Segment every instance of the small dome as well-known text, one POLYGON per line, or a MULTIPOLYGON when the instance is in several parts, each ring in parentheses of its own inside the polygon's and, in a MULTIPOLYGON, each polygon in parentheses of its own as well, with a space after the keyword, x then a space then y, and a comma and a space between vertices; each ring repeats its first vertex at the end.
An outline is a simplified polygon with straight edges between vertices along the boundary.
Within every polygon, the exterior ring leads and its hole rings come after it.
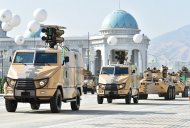
POLYGON ((101 29, 105 29, 120 28, 127 28, 138 29, 138 26, 136 21, 134 17, 125 11, 123 10, 118 10, 114 11, 108 15, 107 15, 103 21, 101 28, 101 29))

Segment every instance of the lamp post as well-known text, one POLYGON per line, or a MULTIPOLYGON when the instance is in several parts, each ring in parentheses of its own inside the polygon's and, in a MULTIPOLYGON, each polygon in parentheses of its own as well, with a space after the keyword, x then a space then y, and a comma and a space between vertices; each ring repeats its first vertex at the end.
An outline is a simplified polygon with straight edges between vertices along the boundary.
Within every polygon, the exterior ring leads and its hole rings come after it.
POLYGON ((90 62, 89 57, 89 53, 90 55, 89 50, 89 31, 88 33, 88 47, 87 54, 88 60, 87 67, 87 71, 89 71, 89 60, 90 62))
MULTIPOLYGON (((143 37, 144 36, 140 34, 135 34, 133 37, 134 44, 135 43, 139 44, 137 43, 142 43, 143 37)), ((142 67, 141 65, 142 71, 142 75, 143 73, 143 63, 142 54, 140 54, 141 56, 141 61, 142 65, 141 63, 142 67)))
POLYGON ((2 72, 1 76, 3 80, 3 71, 4 73, 3 68, 3 55, 4 51, 1 51, 1 58, 2 62, 1 60, 1 66, 2 71, 1 74, 2 72))
POLYGON ((157 67, 158 65, 158 57, 160 57, 152 54, 147 54, 154 57, 155 58, 151 60, 151 66, 153 69, 153 61, 157 67), (155 60, 155 61, 154 62, 154 60, 155 60))

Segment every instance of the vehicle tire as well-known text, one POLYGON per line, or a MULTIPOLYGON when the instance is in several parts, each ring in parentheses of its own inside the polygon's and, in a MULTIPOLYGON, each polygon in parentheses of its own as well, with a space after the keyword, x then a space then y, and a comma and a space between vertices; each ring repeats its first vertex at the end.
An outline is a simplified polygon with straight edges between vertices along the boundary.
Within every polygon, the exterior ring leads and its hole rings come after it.
POLYGON ((132 98, 131 89, 128 94, 125 98, 125 102, 126 104, 130 104, 131 102, 131 96, 132 98))
POLYGON ((107 103, 112 103, 112 98, 107 98, 107 103))
POLYGON ((16 100, 11 100, 5 99, 5 104, 7 112, 15 112, 17 108, 17 104, 18 104, 16 100))
POLYGON ((83 90, 84 94, 87 94, 87 87, 83 87, 83 90))
POLYGON ((71 105, 71 109, 74 111, 78 111, 80 107, 80 96, 79 91, 76 97, 76 101, 72 101, 70 104, 71 105))
POLYGON ((31 109, 34 110, 39 110, 40 106, 40 104, 38 103, 30 103, 31 109))
POLYGON ((134 104, 138 104, 139 96, 139 92, 137 95, 133 97, 133 102, 134 104))
POLYGON ((147 99, 148 98, 148 94, 139 94, 139 99, 147 99))
POLYGON ((175 100, 176 93, 175 92, 175 87, 173 87, 173 98, 171 99, 175 100))
POLYGON ((57 89, 53 97, 51 98, 50 99, 50 104, 51 112, 54 113, 59 113, 61 111, 62 99, 62 95, 60 89, 57 89))
POLYGON ((91 94, 94 94, 94 89, 92 89, 91 92, 91 94))
POLYGON ((182 97, 188 97, 188 87, 185 87, 184 92, 182 92, 182 97))
POLYGON ((173 89, 174 88, 170 87, 170 93, 169 100, 172 100, 173 98, 173 89))
POLYGON ((102 104, 103 102, 103 97, 101 97, 97 95, 97 100, 98 104, 102 104))
POLYGON ((167 93, 165 95, 165 100, 170 100, 171 96, 171 92, 170 85, 167 90, 167 93))

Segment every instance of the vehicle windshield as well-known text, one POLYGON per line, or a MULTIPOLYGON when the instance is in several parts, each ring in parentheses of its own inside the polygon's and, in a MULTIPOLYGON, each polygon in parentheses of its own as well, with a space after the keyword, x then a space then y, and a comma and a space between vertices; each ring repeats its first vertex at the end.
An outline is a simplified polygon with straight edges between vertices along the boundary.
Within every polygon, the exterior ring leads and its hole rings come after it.
POLYGON ((57 53, 42 53, 38 52, 36 53, 35 64, 38 64, 41 63, 39 64, 44 63, 42 64, 49 63, 57 63, 57 53))
POLYGON ((33 63, 34 56, 34 52, 17 52, 14 60, 13 63, 33 63))
POLYGON ((114 74, 114 67, 103 67, 101 71, 101 74, 114 74))
POLYGON ((128 74, 128 68, 126 67, 115 67, 115 75, 126 74, 128 74))
POLYGON ((20 63, 29 64, 33 64, 33 62, 36 64, 48 64, 57 63, 57 53, 46 53, 38 52, 37 51, 36 56, 34 61, 34 52, 17 52, 15 57, 13 63, 20 63))

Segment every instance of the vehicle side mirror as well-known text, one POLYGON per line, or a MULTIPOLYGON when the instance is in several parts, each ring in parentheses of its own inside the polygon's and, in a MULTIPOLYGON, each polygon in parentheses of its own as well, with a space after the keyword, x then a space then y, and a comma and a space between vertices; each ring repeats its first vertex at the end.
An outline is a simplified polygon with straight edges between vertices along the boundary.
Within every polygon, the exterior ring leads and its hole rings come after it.
POLYGON ((9 62, 12 62, 12 57, 10 55, 9 62))
POLYGON ((135 70, 133 70, 132 73, 135 73, 135 70))
POLYGON ((67 55, 65 58, 65 63, 68 63, 69 61, 69 57, 67 55))

